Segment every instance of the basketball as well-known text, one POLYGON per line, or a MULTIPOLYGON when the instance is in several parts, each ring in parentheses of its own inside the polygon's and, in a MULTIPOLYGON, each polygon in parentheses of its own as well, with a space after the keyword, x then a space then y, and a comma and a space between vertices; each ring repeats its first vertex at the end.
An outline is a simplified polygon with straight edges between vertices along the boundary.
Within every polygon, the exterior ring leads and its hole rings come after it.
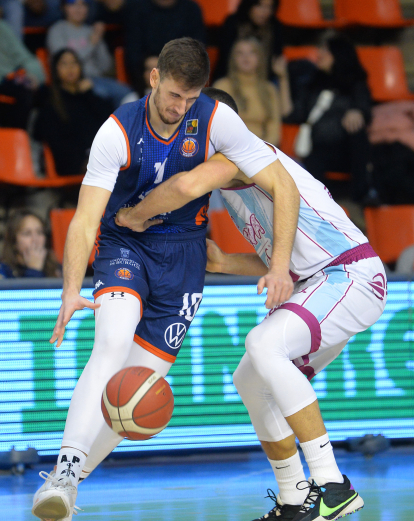
POLYGON ((144 367, 129 367, 121 370, 112 377, 107 384, 102 394, 101 407, 106 423, 116 432, 120 435, 131 440, 146 440, 161 432, 168 424, 172 416, 174 405, 174 398, 168 382, 159 374, 151 369, 144 367))

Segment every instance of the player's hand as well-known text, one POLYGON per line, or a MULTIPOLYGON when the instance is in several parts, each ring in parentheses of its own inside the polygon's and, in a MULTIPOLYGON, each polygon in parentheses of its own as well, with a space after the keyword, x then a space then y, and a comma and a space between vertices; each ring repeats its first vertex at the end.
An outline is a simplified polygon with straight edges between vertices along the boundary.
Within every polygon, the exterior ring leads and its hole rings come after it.
POLYGON ((214 273, 219 273, 223 270, 221 268, 225 254, 217 245, 215 242, 209 239, 206 239, 207 245, 207 262, 206 271, 214 273))
POLYGON ((94 310, 100 307, 100 304, 94 303, 85 298, 80 296, 77 292, 68 292, 62 294, 62 303, 50 342, 52 344, 57 340, 56 347, 60 347, 65 332, 65 328, 75 311, 83 309, 86 307, 94 310))
POLYGON ((160 219, 152 219, 143 221, 133 214, 134 207, 129 208, 121 208, 117 213, 115 219, 115 223, 119 226, 128 228, 136 232, 142 232, 146 231, 150 227, 164 222, 160 219))
POLYGON ((342 124, 346 131, 350 133, 355 133, 362 129, 364 125, 364 117, 361 111, 356 109, 349 109, 345 114, 342 120, 342 124))
POLYGON ((284 270, 272 269, 264 276, 259 279, 258 286, 258 294, 262 294, 264 287, 268 288, 265 305, 267 309, 271 309, 282 304, 288 300, 292 294, 294 287, 293 282, 288 270, 284 270))

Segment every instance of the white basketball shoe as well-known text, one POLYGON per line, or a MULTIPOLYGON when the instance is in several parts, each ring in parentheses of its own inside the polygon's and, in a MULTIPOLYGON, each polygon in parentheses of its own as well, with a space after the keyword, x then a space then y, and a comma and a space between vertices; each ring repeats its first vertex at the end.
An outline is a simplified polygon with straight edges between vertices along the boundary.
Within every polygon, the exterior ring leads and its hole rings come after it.
POLYGON ((44 521, 71 521, 72 515, 77 513, 75 503, 77 495, 77 488, 73 486, 71 481, 68 477, 61 480, 56 479, 55 471, 50 474, 43 471, 38 474, 46 481, 41 488, 35 493, 33 501, 32 514, 44 521))

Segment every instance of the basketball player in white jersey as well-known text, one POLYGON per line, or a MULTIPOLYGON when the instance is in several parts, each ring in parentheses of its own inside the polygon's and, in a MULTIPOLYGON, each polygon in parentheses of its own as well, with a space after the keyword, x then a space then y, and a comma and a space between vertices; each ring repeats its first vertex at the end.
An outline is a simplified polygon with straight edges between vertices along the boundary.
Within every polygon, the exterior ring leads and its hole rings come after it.
MULTIPOLYGON (((276 520, 312 521, 335 520, 362 508, 364 503, 347 478, 339 471, 310 380, 340 354, 350 337, 374 324, 382 314, 386 301, 386 278, 383 265, 363 234, 347 217, 344 211, 334 202, 325 186, 277 148, 271 146, 278 159, 278 175, 288 174, 294 182, 300 197, 295 222, 296 231, 291 249, 290 264, 279 267, 290 272, 294 285, 293 292, 268 295, 265 306, 270 309, 265 319, 246 336, 246 352, 234 374, 233 381, 247 409, 256 432, 274 472, 279 488, 274 508, 259 520, 276 520), (310 479, 306 480, 295 442, 297 436, 310 471, 310 479), (272 302, 280 298, 276 306, 272 302)), ((257 254, 225 254, 210 240, 208 247, 208 271, 259 276, 258 293, 264 290, 264 278, 278 250, 278 242, 273 240, 275 203, 270 195, 273 180, 261 177, 259 187, 222 156, 216 155, 209 161, 189 172, 176 175, 152 192, 133 209, 118 212, 118 223, 142 232, 151 225, 151 218, 179 207, 213 189, 220 188, 226 207, 239 230, 254 247, 257 254)), ((219 92, 218 99, 226 102, 219 92)))

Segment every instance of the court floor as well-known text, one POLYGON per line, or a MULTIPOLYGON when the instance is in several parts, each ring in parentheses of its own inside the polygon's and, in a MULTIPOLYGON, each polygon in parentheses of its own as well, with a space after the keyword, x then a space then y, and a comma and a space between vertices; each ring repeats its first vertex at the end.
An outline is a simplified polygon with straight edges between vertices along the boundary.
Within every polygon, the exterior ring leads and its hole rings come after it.
MULTIPOLYGON (((193 456, 161 458, 157 457, 128 461, 105 462, 93 475, 80 485, 77 503, 83 510, 73 520, 80 521, 155 521, 250 521, 268 511, 274 504, 268 499, 264 499, 267 487, 277 490, 271 469, 262 453, 256 451, 240 453, 217 453, 193 456)), ((365 501, 365 509, 345 519, 352 521, 414 521, 414 446, 391 449, 368 460, 360 455, 339 450, 335 451, 340 469, 346 474, 365 501)), ((30 514, 33 493, 42 481, 38 476, 39 470, 51 470, 45 465, 26 471, 21 477, 0 473, 1 520, 26 521, 38 519, 30 514)))

